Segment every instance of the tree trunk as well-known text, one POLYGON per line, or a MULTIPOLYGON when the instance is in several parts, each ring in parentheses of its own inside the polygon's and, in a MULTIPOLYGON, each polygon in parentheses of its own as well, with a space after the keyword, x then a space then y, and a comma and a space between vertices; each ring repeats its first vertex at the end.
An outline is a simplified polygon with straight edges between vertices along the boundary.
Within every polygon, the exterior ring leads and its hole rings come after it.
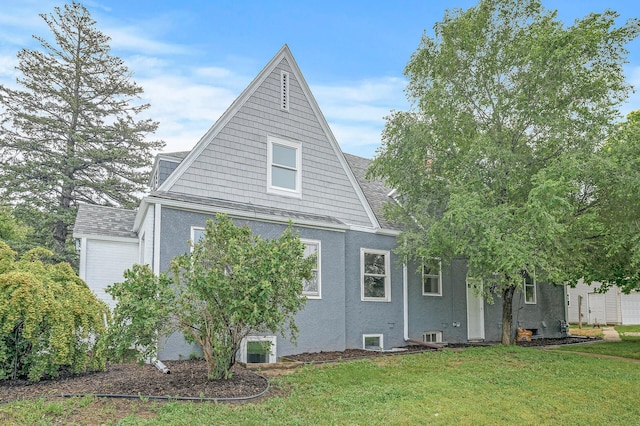
POLYGON ((502 312, 502 334, 501 343, 504 345, 512 345, 515 341, 513 330, 513 298, 516 287, 514 286, 510 286, 503 289, 502 294, 503 309, 502 312))

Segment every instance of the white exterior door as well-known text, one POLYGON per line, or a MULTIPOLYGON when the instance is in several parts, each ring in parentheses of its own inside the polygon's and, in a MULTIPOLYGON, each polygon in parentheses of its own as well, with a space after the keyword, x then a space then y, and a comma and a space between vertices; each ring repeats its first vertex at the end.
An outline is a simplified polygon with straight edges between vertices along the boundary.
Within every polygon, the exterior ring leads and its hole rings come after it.
POLYGON ((595 293, 588 293, 588 324, 606 324, 606 305, 605 294, 595 293))
POLYGON ((484 314, 484 302, 482 297, 476 296, 472 285, 467 282, 467 318, 468 340, 485 340, 484 314))

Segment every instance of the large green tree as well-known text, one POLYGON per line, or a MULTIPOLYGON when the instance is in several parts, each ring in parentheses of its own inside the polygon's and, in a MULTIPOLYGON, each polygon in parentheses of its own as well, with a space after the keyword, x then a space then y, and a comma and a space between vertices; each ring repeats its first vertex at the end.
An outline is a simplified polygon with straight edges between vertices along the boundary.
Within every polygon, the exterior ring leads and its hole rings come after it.
POLYGON ((640 288, 640 126, 640 110, 629 114, 626 120, 618 124, 616 130, 602 147, 590 166, 590 182, 592 206, 589 212, 589 235, 584 244, 581 269, 586 282, 598 281, 604 284, 604 288, 614 284, 626 292, 640 288))
POLYGON ((312 269, 316 261, 313 257, 304 258, 304 245, 289 226, 279 238, 267 240, 253 234, 248 226, 239 227, 223 215, 218 215, 216 221, 208 220, 203 238, 194 244, 191 252, 174 258, 169 272, 156 277, 147 266, 136 266, 125 274, 125 282, 112 285, 107 291, 118 301, 109 330, 109 344, 119 357, 133 345, 140 349, 140 360, 155 356, 158 333, 166 335, 179 330, 188 342, 197 342, 202 348, 210 379, 230 379, 241 341, 251 333, 272 333, 284 335, 287 331, 294 341, 298 330, 293 316, 304 306, 306 299, 301 295, 304 280, 312 280, 312 269))
POLYGON ((639 21, 631 20, 617 28, 615 11, 589 15, 566 27, 553 11, 545 10, 537 0, 483 0, 468 10, 449 10, 434 28, 435 37, 424 35, 417 51, 412 56, 405 71, 409 80, 407 95, 414 102, 411 111, 393 113, 387 120, 382 146, 370 170, 372 176, 381 177, 397 191, 396 204, 389 206, 388 215, 406 225, 399 246, 404 255, 419 261, 440 258, 445 263, 457 256, 468 259, 468 278, 482 295, 491 298, 495 292, 502 302, 502 343, 509 344, 514 342, 512 302, 514 294, 527 276, 556 284, 577 278, 578 255, 587 235, 576 221, 592 208, 591 190, 584 169, 598 148, 612 132, 619 104, 629 93, 622 68, 627 52, 623 46, 639 33, 639 21))
POLYGON ((145 136, 156 131, 157 123, 149 119, 135 119, 149 105, 139 102, 143 89, 133 82, 131 73, 121 59, 111 55, 108 36, 99 31, 89 13, 81 4, 74 2, 61 8, 56 7, 54 13, 41 15, 51 31, 52 38, 34 36, 41 46, 40 50, 23 49, 18 54, 18 89, 0 85, 0 196, 7 202, 15 206, 24 221, 48 229, 49 241, 43 241, 60 254, 64 251, 79 202, 133 207, 137 202, 136 196, 143 190, 153 151, 164 146, 160 141, 146 141, 145 136))

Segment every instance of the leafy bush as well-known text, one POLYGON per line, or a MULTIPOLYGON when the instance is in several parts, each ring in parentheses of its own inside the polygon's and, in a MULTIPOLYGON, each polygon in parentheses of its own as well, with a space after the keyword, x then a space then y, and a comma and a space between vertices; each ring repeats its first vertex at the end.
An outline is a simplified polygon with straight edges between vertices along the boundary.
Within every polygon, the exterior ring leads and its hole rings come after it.
POLYGON ((242 340, 250 334, 268 332, 282 334, 289 332, 290 340, 295 340, 297 329, 293 316, 303 307, 306 300, 301 294, 304 281, 312 278, 313 257, 304 258, 304 245, 289 227, 278 239, 266 240, 254 235, 247 226, 239 227, 223 215, 218 215, 215 221, 207 221, 204 238, 194 244, 192 252, 174 258, 169 272, 156 277, 148 266, 135 266, 125 273, 125 282, 112 285, 107 291, 118 301, 108 333, 108 345, 119 355, 132 346, 140 349, 140 360, 154 356, 157 334, 166 335, 174 331, 181 331, 187 341, 200 343, 208 368, 208 376, 212 379, 229 379, 242 340))
POLYGON ((105 362, 103 352, 96 343, 104 332, 104 316, 108 314, 108 307, 97 299, 88 287, 75 273, 68 263, 51 264, 45 260, 54 254, 41 248, 28 251, 18 261, 14 251, 5 243, 0 240, 0 380, 26 378, 31 381, 39 381, 44 375, 57 376, 62 366, 66 367, 73 373, 82 372, 88 369, 103 369, 105 362))

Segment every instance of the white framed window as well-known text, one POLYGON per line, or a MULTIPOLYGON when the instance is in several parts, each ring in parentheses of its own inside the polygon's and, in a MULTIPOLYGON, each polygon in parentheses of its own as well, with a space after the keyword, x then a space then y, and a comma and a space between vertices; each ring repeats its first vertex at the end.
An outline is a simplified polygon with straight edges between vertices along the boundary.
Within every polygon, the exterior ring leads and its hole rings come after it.
POLYGON ((537 304, 537 288, 535 276, 535 272, 532 276, 526 273, 523 279, 523 283, 525 298, 525 304, 537 304))
POLYGON ((427 332, 423 332, 423 340, 424 342, 437 343, 442 343, 442 332, 440 331, 425 331, 427 332))
POLYGON ((383 339, 383 334, 362 334, 363 342, 363 349, 370 350, 383 350, 384 346, 383 339))
POLYGON ((282 195, 301 198, 301 145, 299 142, 289 141, 269 136, 268 139, 268 149, 267 192, 282 195))
POLYGON ((304 256, 307 257, 316 254, 316 264, 312 271, 313 277, 312 279, 304 282, 302 294, 309 299, 321 299, 321 242, 316 240, 311 240, 301 239, 301 241, 305 246, 304 256))
POLYGON ((387 302, 391 300, 390 277, 390 251, 361 248, 361 301, 380 301, 387 302))
MULTIPOLYGON (((205 227, 201 227, 191 226, 190 233, 190 240, 193 244, 197 243, 200 239, 204 238, 205 231, 205 227)), ((193 251, 193 246, 191 246, 191 251, 193 251)))
POLYGON ((285 71, 281 71, 280 75, 281 81, 281 99, 280 106, 281 110, 285 111, 289 111, 289 73, 285 71))
POLYGON ((276 363, 276 343, 277 339, 276 336, 248 336, 241 341, 240 356, 240 361, 246 363, 276 363))
POLYGON ((441 261, 438 260, 438 264, 437 267, 425 264, 422 265, 422 296, 442 296, 442 274, 441 261))

